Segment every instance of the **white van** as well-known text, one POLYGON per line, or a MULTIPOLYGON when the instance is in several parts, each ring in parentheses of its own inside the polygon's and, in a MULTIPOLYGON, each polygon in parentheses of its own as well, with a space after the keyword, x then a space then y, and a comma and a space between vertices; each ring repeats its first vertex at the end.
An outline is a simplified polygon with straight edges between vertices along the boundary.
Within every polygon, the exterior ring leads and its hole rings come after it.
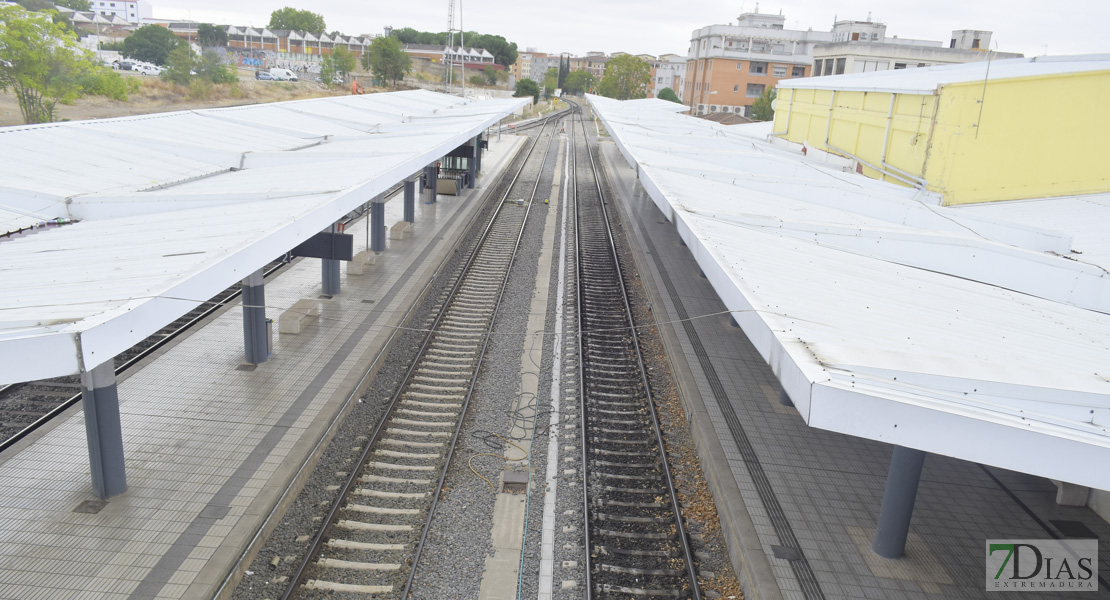
POLYGON ((288 69, 273 67, 269 71, 274 80, 285 81, 298 81, 297 75, 292 71, 288 69))

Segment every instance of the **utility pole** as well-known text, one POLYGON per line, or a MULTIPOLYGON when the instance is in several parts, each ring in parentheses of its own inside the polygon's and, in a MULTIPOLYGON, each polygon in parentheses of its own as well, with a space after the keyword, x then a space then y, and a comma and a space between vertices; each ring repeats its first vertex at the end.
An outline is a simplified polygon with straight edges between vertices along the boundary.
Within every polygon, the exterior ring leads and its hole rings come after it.
POLYGON ((451 94, 453 90, 453 58, 449 57, 453 50, 455 29, 454 28, 454 0, 448 0, 448 35, 447 46, 444 51, 445 67, 445 93, 451 94))

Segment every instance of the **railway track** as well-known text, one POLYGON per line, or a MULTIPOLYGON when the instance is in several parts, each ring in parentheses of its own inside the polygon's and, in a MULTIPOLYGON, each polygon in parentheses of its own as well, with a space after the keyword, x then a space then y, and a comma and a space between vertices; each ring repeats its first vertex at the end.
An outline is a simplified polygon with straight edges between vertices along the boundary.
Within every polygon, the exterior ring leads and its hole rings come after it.
POLYGON ((581 442, 584 485, 583 492, 586 590, 588 598, 660 597, 701 599, 691 553, 637 336, 602 193, 601 185, 583 121, 579 119, 582 139, 573 145, 574 201, 577 256, 578 313, 580 334, 579 395, 581 406, 581 442))
POLYGON ((345 593, 407 598, 424 544, 489 341, 489 337, 541 176, 556 138, 544 125, 506 190, 490 222, 471 250, 461 275, 456 280, 404 380, 393 397, 387 412, 369 439, 305 557, 284 592, 283 599, 329 597, 345 593), (530 165, 535 174, 521 177, 530 165))

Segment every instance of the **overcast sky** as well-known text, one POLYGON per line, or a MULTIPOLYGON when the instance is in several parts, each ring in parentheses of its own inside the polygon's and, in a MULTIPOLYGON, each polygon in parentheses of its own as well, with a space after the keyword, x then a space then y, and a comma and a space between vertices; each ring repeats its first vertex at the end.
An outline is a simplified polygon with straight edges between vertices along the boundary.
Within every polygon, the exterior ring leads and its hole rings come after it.
MULTIPOLYGON (((789 0, 759 3, 759 12, 784 14, 787 28, 828 31, 835 19, 877 20, 887 24, 887 36, 946 41, 954 29, 978 29, 994 31, 992 46, 1001 51, 1020 52, 1028 56, 1045 54, 1110 53, 1110 36, 1105 31, 1110 22, 1110 0, 1064 0, 1050 3, 1043 0, 890 0, 866 2, 859 0, 789 0)), ((567 0, 562 2, 515 0, 456 0, 456 22, 461 13, 463 29, 504 36, 521 49, 530 48, 549 53, 569 52, 579 55, 592 51, 658 54, 686 54, 692 30, 711 24, 734 24, 740 13, 756 11, 756 2, 733 3, 716 0, 567 0)), ((384 26, 409 27, 424 31, 446 31, 448 0, 409 0, 393 1, 315 0, 311 2, 276 0, 150 0, 156 18, 184 18, 222 24, 266 26, 271 12, 286 5, 323 14, 329 31, 338 30, 346 34, 380 33, 384 26)))

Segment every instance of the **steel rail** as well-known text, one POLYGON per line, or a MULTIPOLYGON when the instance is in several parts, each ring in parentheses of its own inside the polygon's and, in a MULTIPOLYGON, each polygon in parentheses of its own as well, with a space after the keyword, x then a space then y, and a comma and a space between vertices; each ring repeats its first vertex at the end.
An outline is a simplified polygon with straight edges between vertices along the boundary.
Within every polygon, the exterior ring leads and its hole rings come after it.
MULTIPOLYGON (((463 265, 459 270, 460 275, 456 279, 421 344, 403 379, 391 399, 384 414, 374 430, 328 512, 297 569, 290 578, 290 582, 280 599, 288 600, 299 595, 302 582, 308 570, 317 559, 322 550, 325 538, 347 498, 357 482, 359 476, 391 415, 401 400, 402 395, 428 348, 437 329, 450 308, 452 299, 465 281, 465 273, 470 270, 502 211, 511 191, 527 164, 532 153, 542 137, 542 131, 521 161, 520 166, 506 187, 497 207, 463 265)), ((440 494, 451 456, 457 443, 458 435, 470 398, 468 392, 450 448, 417 551, 411 563, 409 579, 406 584, 406 595, 416 569, 419 550, 423 543, 440 494)), ((527 222, 527 213, 522 224, 521 233, 527 222)), ((550 121, 553 117, 549 117, 545 122, 550 121)))
MULTIPOLYGON (((631 339, 651 418, 654 433, 662 461, 662 469, 676 523, 677 533, 682 550, 694 600, 701 600, 701 595, 693 560, 693 555, 683 521, 681 510, 666 454, 666 449, 652 395, 638 339, 639 335, 633 318, 627 290, 622 276, 618 276, 618 281, 621 291, 621 299, 624 305, 631 339)), ((590 167, 602 214, 609 249, 618 273, 621 273, 619 258, 612 232, 597 167, 589 140, 584 121, 580 120, 583 138, 590 161, 590 167)), ((591 570, 591 551, 586 547, 586 571, 588 584, 591 570)), ((592 586, 587 588, 587 598, 593 598, 592 586)), ((588 532, 588 512, 583 514, 587 524, 584 530, 588 532)), ((583 436, 585 435, 585 417, 582 421, 583 436)), ((585 414, 585 400, 583 395, 583 418, 585 414)), ((583 454, 585 459, 585 441, 583 437, 583 454)), ((582 370, 584 361, 580 359, 579 364, 582 370)), ((583 462, 583 474, 585 479, 585 462, 583 462)), ((577 219, 577 191, 576 193, 576 221, 577 219)), ((582 251, 580 242, 576 250, 582 251)), ((589 508, 587 499, 584 508, 589 508)), ((585 386, 582 379, 579 386, 585 386)), ((578 289, 580 298, 582 288, 578 289)), ((584 480, 584 491, 587 486, 584 480)))

